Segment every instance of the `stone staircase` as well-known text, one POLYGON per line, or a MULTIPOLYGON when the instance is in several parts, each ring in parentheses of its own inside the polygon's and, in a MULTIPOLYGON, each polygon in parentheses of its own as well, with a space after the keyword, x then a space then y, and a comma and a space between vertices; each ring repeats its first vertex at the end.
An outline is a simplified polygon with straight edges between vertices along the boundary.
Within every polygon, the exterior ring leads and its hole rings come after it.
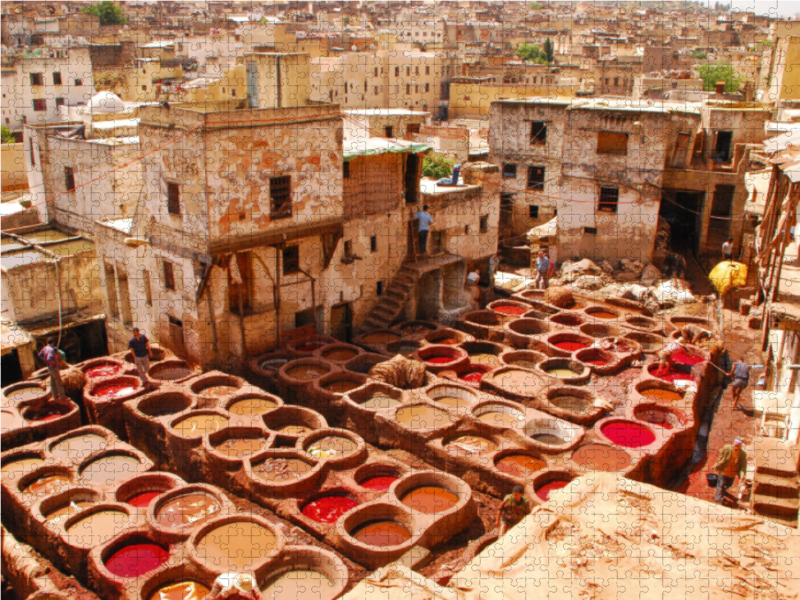
POLYGON ((398 317, 411 296, 413 289, 420 277, 420 272, 404 264, 389 284, 387 288, 365 320, 362 332, 379 329, 384 329, 390 326, 394 320, 398 317))
POLYGON ((800 476, 798 472, 797 451, 781 441, 767 438, 758 444, 755 455, 755 470, 751 495, 751 508, 757 514, 793 527, 798 527, 798 512, 800 508, 800 476))

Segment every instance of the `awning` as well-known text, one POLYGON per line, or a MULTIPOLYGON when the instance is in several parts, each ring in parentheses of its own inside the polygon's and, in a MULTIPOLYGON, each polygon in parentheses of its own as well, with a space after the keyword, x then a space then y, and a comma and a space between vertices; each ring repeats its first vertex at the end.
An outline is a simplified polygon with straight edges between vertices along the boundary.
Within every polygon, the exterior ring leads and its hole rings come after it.
POLYGON ((361 156, 366 156, 377 155, 385 153, 416 153, 425 152, 433 148, 426 144, 407 142, 409 141, 396 141, 378 137, 371 137, 348 140, 344 141, 343 161, 348 161, 361 156))

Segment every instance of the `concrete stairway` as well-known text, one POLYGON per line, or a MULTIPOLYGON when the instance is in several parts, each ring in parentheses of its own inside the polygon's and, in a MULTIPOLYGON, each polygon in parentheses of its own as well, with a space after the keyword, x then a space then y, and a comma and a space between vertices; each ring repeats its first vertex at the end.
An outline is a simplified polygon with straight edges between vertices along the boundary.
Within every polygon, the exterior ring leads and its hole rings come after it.
POLYGON ((409 299, 414 287, 419 279, 420 275, 419 271, 409 267, 409 264, 405 264, 392 279, 384 293, 379 299, 377 303, 367 316, 361 331, 365 331, 388 328, 400 314, 409 299))
POLYGON ((798 472, 798 456, 796 448, 792 448, 784 442, 770 438, 764 438, 757 445, 755 456, 755 471, 751 496, 751 505, 754 512, 759 515, 794 527, 798 526, 798 512, 800 508, 800 476, 798 472))

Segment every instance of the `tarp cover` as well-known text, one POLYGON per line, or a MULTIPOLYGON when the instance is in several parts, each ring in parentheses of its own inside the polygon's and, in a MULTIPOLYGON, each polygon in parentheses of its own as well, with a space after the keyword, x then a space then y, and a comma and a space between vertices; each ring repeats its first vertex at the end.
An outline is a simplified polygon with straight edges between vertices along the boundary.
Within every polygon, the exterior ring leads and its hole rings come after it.
POLYGON ((748 269, 745 264, 732 261, 723 261, 714 267, 709 276, 710 281, 721 295, 735 287, 741 287, 746 286, 748 269))

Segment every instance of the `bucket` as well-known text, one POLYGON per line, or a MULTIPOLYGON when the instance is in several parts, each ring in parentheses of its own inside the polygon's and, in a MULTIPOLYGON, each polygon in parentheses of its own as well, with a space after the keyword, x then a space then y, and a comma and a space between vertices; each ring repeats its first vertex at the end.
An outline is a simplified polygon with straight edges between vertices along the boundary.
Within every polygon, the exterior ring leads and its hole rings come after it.
POLYGON ((707 473, 706 477, 709 487, 715 488, 717 484, 718 476, 716 473, 707 473))

